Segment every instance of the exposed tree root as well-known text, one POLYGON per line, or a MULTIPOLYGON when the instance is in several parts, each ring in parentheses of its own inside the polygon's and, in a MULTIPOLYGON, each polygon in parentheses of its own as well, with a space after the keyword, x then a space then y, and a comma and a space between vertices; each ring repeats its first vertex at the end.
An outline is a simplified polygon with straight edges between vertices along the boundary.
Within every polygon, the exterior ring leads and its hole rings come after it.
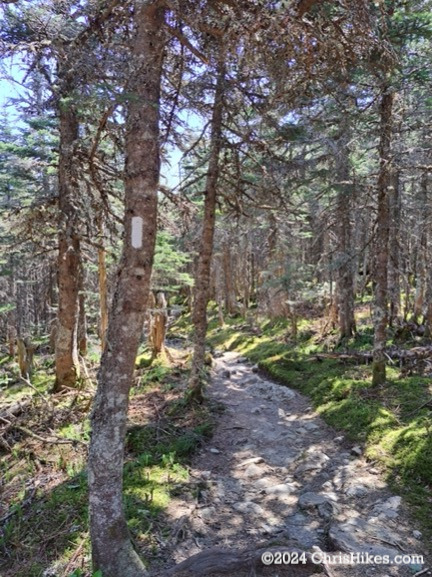
MULTIPOLYGON (((187 559, 174 567, 165 574, 169 577, 203 577, 217 574, 237 576, 244 575, 263 575, 268 569, 262 562, 261 558, 264 552, 287 554, 298 553, 299 555, 303 552, 296 549, 283 547, 267 547, 256 549, 249 549, 238 551, 214 548, 201 552, 187 559)), ((307 577, 315 573, 323 573, 332 577, 332 573, 329 567, 313 563, 311 553, 306 553, 306 563, 301 563, 289 565, 282 565, 278 567, 285 567, 284 575, 289 575, 293 577, 307 577)))

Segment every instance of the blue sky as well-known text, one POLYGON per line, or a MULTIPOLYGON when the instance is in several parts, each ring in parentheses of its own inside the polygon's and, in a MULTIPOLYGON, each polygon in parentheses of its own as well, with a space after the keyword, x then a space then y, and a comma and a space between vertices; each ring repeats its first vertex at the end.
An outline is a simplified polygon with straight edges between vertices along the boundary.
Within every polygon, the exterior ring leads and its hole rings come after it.
MULTIPOLYGON (((18 64, 5 61, 0 72, 0 103, 1 117, 7 116, 12 127, 19 125, 19 116, 13 104, 12 100, 24 95, 26 91, 16 82, 9 78, 12 77, 20 82, 23 78, 23 72, 18 64)), ((166 157, 166 162, 162 162, 161 173, 161 183, 166 186, 174 188, 178 184, 179 180, 181 152, 178 148, 171 147, 167 152, 166 157)))

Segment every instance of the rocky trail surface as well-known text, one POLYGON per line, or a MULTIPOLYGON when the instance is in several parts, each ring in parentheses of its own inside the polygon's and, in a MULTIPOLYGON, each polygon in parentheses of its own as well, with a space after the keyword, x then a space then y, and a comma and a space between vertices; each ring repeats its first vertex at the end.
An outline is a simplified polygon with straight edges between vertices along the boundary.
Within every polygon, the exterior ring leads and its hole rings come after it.
POLYGON ((235 353, 225 353, 217 359, 208 396, 223 406, 213 438, 193 460, 190 485, 196 489, 172 501, 169 512, 173 526, 169 558, 178 563, 204 551, 208 554, 200 565, 200 554, 195 565, 185 565, 182 575, 289 576, 309 576, 324 572, 337 577, 348 575, 377 577, 430 575, 430 562, 422 544, 422 535, 410 520, 406 507, 400 497, 391 493, 378 470, 362 456, 361 448, 349 444, 317 416, 306 398, 294 391, 262 377, 245 360, 235 353), (390 564, 363 563, 315 565, 310 558, 306 564, 264 566, 259 559, 261 552, 270 549, 306 551, 321 556, 320 551, 335 555, 339 553, 357 553, 362 561, 370 561, 370 556, 388 556, 390 564), (421 554, 425 556, 423 565, 416 560, 398 566, 399 555, 421 554))

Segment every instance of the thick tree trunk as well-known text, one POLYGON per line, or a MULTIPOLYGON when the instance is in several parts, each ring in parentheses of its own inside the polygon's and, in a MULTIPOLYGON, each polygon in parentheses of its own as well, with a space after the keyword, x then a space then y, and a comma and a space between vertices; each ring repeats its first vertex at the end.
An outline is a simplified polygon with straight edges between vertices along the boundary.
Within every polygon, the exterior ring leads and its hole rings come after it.
MULTIPOLYGON (((74 148, 79 137, 77 115, 69 98, 62 98, 59 103, 60 125, 59 180, 59 200, 60 220, 58 266, 58 302, 57 331, 55 356, 56 378, 54 389, 55 393, 65 387, 75 387, 79 378, 79 367, 77 343, 77 336, 79 313, 80 243, 78 233, 78 217, 76 205, 78 194, 78 188, 77 175, 74 170, 74 148)), ((72 88, 69 83, 64 90, 64 95, 69 96, 72 88)))
POLYGON ((352 243, 351 234, 351 225, 352 185, 350 179, 350 162, 348 149, 349 133, 344 126, 344 132, 341 137, 338 144, 337 176, 338 180, 337 211, 338 241, 337 268, 337 300, 340 340, 352 337, 355 331, 354 302, 353 257, 351 247, 352 243))
POLYGON ((212 127, 210 147, 210 156, 206 182, 203 223, 200 244, 200 248, 195 279, 194 304, 193 308, 194 344, 189 390, 191 399, 202 400, 203 388, 203 371, 205 356, 205 343, 207 327, 207 307, 209 296, 210 275, 215 223, 215 217, 217 194, 217 186, 219 171, 219 157, 221 148, 222 134, 223 100, 225 76, 225 64, 220 53, 212 117, 212 127))
POLYGON ((125 202, 125 237, 116 288, 110 313, 106 347, 102 356, 98 380, 98 387, 92 415, 92 433, 88 464, 90 528, 94 570, 101 570, 103 577, 142 577, 145 573, 144 566, 132 546, 122 505, 122 488, 124 447, 129 393, 133 377, 135 361, 144 321, 149 294, 157 224, 157 192, 160 168, 159 131, 159 108, 162 64, 164 49, 164 11, 158 2, 137 2, 135 8, 136 32, 133 45, 131 81, 127 91, 130 95, 126 131, 125 202))
POLYGON ((389 218, 390 214, 389 207, 389 188, 392 183, 392 169, 391 146, 394 94, 387 87, 383 92, 380 104, 380 139, 379 150, 380 164, 378 182, 378 198, 374 272, 375 288, 373 314, 374 334, 373 363, 373 374, 372 381, 373 385, 384 384, 386 377, 386 366, 384 349, 387 337, 386 333, 388 320, 388 272, 389 250, 389 218))

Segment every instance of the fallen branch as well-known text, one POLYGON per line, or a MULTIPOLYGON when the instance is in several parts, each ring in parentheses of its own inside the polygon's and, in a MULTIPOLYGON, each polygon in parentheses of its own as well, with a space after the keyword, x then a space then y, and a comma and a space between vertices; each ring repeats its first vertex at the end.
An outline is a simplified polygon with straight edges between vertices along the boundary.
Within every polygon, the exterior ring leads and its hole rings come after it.
POLYGON ((13 404, 8 407, 4 407, 2 412, 0 413, 0 417, 9 417, 14 416, 14 417, 18 416, 31 404, 31 400, 27 398, 27 400, 13 404))
POLYGON ((78 557, 81 553, 83 549, 85 543, 88 538, 88 534, 86 534, 86 535, 82 540, 69 561, 63 573, 63 577, 68 577, 70 574, 71 570, 73 567, 73 565, 78 557))
POLYGON ((12 423, 6 419, 0 416, 0 418, 3 422, 11 428, 18 430, 33 438, 45 443, 52 444, 81 444, 87 446, 86 442, 76 439, 66 439, 55 437, 51 439, 43 437, 33 432, 25 427, 12 423))
POLYGON ((426 401, 419 406, 415 409, 407 414, 406 417, 412 416, 414 414, 421 410, 422 408, 427 407, 431 407, 432 403, 432 397, 426 401))
MULTIPOLYGON (((395 360, 399 360, 403 363, 407 361, 411 361, 424 360, 430 358, 432 359, 432 347, 428 346, 429 347, 416 347, 412 349, 390 350, 385 351, 384 354, 393 365, 395 360)), ((369 363, 373 361, 373 351, 361 352, 350 351, 340 353, 336 352, 315 354, 312 358, 318 361, 329 359, 333 359, 348 362, 352 361, 369 363)))
POLYGON ((6 522, 12 517, 19 511, 23 508, 29 505, 33 499, 36 493, 36 487, 33 487, 28 497, 27 497, 20 503, 16 504, 15 508, 7 514, 4 516, 0 518, 0 525, 4 524, 6 522))
POLYGON ((420 576, 425 574, 431 569, 427 568, 425 568, 417 572, 412 576, 414 577, 420 577, 420 576))
POLYGON ((24 383, 35 391, 37 395, 41 397, 47 406, 50 407, 50 405, 49 401, 46 396, 41 393, 30 381, 30 380, 20 376, 20 381, 24 382, 24 383))

